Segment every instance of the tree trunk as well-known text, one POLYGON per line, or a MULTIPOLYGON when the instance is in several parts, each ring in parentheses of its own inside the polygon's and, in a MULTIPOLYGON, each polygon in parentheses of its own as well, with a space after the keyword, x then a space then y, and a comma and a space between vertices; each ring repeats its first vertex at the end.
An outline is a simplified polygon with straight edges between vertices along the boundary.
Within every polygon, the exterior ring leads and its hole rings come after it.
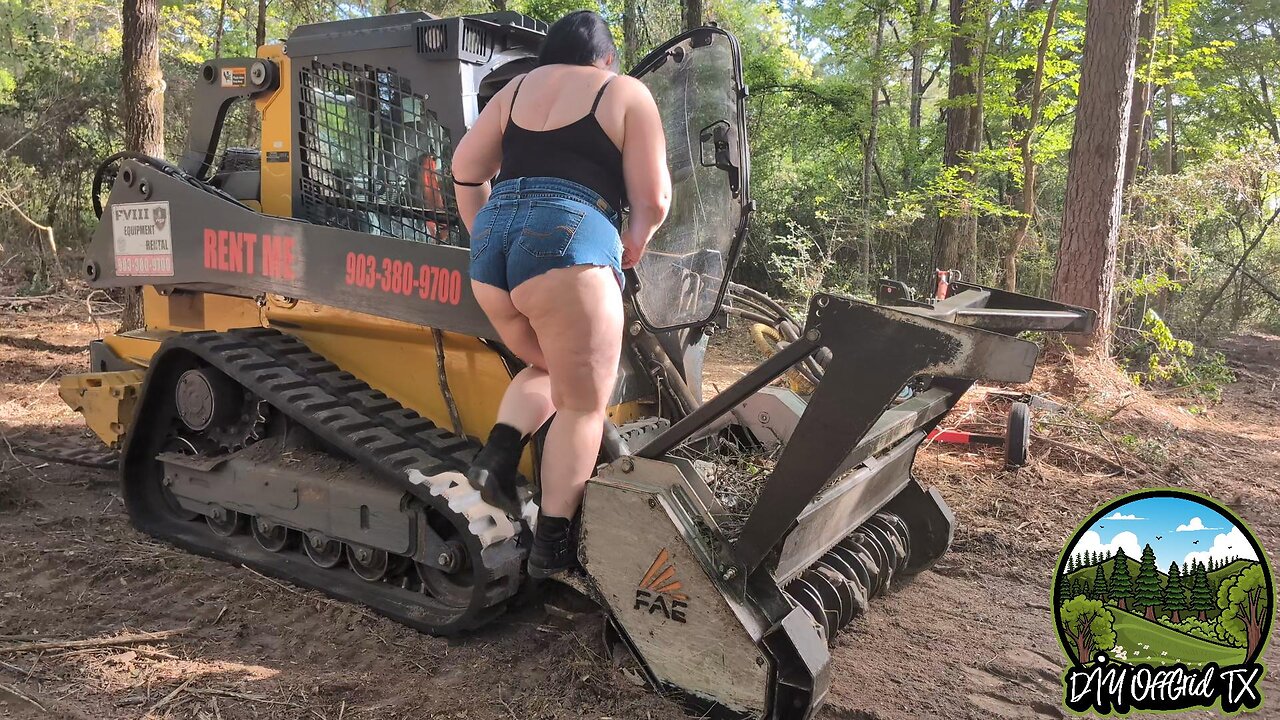
POLYGON ((1152 96, 1152 86, 1149 80, 1150 67, 1154 57, 1154 44, 1157 21, 1157 0, 1144 0, 1139 18, 1137 56, 1135 67, 1134 87, 1131 100, 1129 126, 1124 181, 1125 189, 1131 184, 1140 168, 1149 120, 1152 96))
POLYGON ((1207 622, 1207 615, 1205 610, 1198 610, 1198 619, 1202 622, 1207 622))
MULTIPOLYGON (((261 114, 254 103, 250 101, 246 110, 247 115, 245 147, 257 147, 260 143, 261 114)), ((255 51, 266 43, 267 7, 267 0, 257 0, 257 17, 255 27, 255 51)), ((388 4, 388 15, 398 11, 388 4)))
POLYGON ((1077 659, 1082 663, 1086 663, 1092 655, 1095 643, 1091 626, 1092 624, 1093 615, 1089 615, 1081 618, 1077 621, 1076 627, 1077 633, 1075 638, 1075 642, 1077 653, 1077 659))
POLYGON ((258 0, 257 7, 257 21, 255 31, 255 48, 260 47, 266 43, 267 4, 267 0, 258 0))
POLYGON ((914 186, 915 166, 919 156, 923 109, 923 98, 926 88, 926 82, 924 78, 924 62, 927 46, 924 37, 924 28, 936 11, 938 0, 931 0, 927 5, 925 0, 916 0, 914 11, 910 19, 911 23, 912 41, 909 51, 911 61, 910 70, 909 105, 909 132, 908 137, 909 157, 904 159, 902 170, 903 184, 904 188, 909 190, 914 186))
MULTIPOLYGON (((1023 182, 1020 194, 1021 206, 1021 216, 1005 250, 1002 260, 1003 289, 1017 291, 1017 256, 1026 239, 1031 223, 1034 219, 1037 201, 1036 188, 1037 165, 1034 160, 1032 143, 1036 128, 1041 120, 1043 101, 1043 81, 1046 59, 1058 11, 1059 0, 1050 0, 1045 23, 1038 46, 1034 73, 1019 89, 1019 94, 1028 98, 1029 114, 1025 128, 1020 128, 1020 151, 1023 169, 1023 182)), ((1038 4, 1041 0, 1031 0, 1038 4)))
POLYGON ((221 0, 218 13, 217 26, 215 31, 214 54, 214 58, 221 58, 221 46, 224 33, 226 0, 221 0))
POLYGON ((1155 606, 1148 605, 1145 610, 1144 616, 1147 620, 1154 621, 1156 620, 1155 613, 1155 606))
POLYGON ((871 179, 875 166, 878 149, 878 129, 881 110, 880 94, 882 78, 880 65, 886 19, 885 13, 882 9, 878 14, 876 33, 873 40, 870 97, 871 104, 867 140, 864 148, 861 190, 862 196, 861 201, 863 218, 862 245, 860 252, 861 273, 864 291, 872 287, 871 272, 871 253, 873 226, 871 215, 871 179))
POLYGON ((1122 610, 1127 610, 1127 602, 1125 598, 1117 598, 1116 601, 1117 607, 1122 610))
MULTIPOLYGON (((973 180, 971 155, 980 148, 982 122, 976 77, 978 69, 975 63, 976 31, 977 24, 971 15, 974 0, 950 0, 951 36, 949 54, 951 68, 948 95, 950 105, 946 110, 946 130, 944 150, 944 165, 957 169, 957 178, 967 184, 973 180)), ((934 251, 935 268, 960 270, 965 280, 977 281, 977 218, 968 200, 964 198, 958 207, 950 207, 940 220, 934 251)))
POLYGON ((638 14, 639 10, 637 0, 624 0, 623 29, 623 70, 632 67, 639 59, 639 46, 640 42, 639 33, 638 14))
MULTIPOLYGON (((1176 159, 1175 109, 1172 79, 1171 78, 1164 84, 1165 120, 1166 141, 1165 146, 1165 171, 1169 174, 1176 174, 1178 170, 1176 159)), ((1171 27, 1166 41, 1169 46, 1170 60, 1174 51, 1173 28, 1171 27)), ((1166 17, 1170 16, 1169 0, 1163 0, 1163 11, 1166 17)))
POLYGON ((1180 615, 1180 611, 1175 609, 1172 613, 1171 619, 1174 624, 1177 624, 1181 622, 1180 615))
POLYGON ((702 26, 703 22, 703 4, 702 0, 683 0, 683 21, 685 30, 691 30, 702 26))
MULTIPOLYGON (((122 11, 122 48, 121 69, 125 149, 159 158, 164 158, 163 101, 163 81, 159 60, 158 17, 159 11, 158 0, 124 0, 122 11)), ((125 294, 125 307, 122 315, 121 330, 139 329, 143 324, 141 294, 140 289, 128 288, 125 294)))
POLYGON ((1066 186, 1061 241, 1054 278, 1053 296, 1058 301, 1090 308, 1098 312, 1098 320, 1091 335, 1065 335, 1065 341, 1105 356, 1110 350, 1117 242, 1121 216, 1122 185, 1125 162, 1136 55, 1139 0, 1114 0, 1089 3, 1075 127, 1066 186))

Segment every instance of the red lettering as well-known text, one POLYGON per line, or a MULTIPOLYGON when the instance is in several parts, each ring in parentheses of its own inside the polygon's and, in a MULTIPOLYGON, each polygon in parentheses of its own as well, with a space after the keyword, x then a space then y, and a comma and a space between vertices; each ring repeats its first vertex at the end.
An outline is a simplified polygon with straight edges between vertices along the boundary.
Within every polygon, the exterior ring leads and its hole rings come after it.
POLYGON ((275 237, 269 234, 262 235, 262 253, 261 273, 265 276, 270 277, 274 277, 274 267, 273 256, 275 252, 275 237))
POLYGON ((290 236, 285 236, 280 238, 281 254, 281 258, 283 266, 283 275, 284 279, 291 281, 295 279, 293 247, 294 249, 294 238, 290 236))
POLYGON ((244 237, 245 251, 245 262, 246 264, 244 272, 250 274, 254 274, 255 245, 257 241, 257 237, 256 233, 246 233, 244 237))
POLYGON ((218 246, 218 269, 224 271, 230 271, 229 256, 229 232, 225 230, 219 230, 217 234, 218 246))
POLYGON ((217 234, 213 229, 206 228, 203 235, 204 253, 204 267, 212 269, 217 267, 217 234))
POLYGON ((229 270, 236 272, 243 272, 243 247, 242 238, 245 233, 234 232, 229 234, 229 251, 230 257, 229 270))

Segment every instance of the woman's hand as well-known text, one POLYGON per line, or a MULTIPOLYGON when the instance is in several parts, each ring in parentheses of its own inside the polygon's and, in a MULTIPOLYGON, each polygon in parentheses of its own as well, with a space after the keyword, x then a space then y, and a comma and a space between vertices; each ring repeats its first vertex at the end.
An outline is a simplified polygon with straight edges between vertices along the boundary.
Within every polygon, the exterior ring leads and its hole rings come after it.
POLYGON ((638 265, 647 247, 647 238, 638 238, 633 233, 627 232, 623 235, 622 244, 622 258, 621 265, 624 270, 633 268, 638 265))

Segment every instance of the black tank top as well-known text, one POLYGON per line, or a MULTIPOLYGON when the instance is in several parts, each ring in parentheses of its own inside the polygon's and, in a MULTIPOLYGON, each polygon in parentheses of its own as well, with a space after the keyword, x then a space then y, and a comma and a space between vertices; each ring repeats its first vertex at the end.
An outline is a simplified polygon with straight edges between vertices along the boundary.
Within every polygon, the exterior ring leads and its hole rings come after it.
MULTIPOLYGON (((510 113, 502 139, 502 165, 497 181, 527 177, 553 177, 572 181, 591 189, 612 205, 615 211, 621 210, 627 205, 621 152, 599 123, 594 114, 612 78, 602 85, 588 114, 571 124, 545 131, 534 131, 519 127, 510 113)), ((511 105, 513 110, 523 77, 516 86, 511 105)))

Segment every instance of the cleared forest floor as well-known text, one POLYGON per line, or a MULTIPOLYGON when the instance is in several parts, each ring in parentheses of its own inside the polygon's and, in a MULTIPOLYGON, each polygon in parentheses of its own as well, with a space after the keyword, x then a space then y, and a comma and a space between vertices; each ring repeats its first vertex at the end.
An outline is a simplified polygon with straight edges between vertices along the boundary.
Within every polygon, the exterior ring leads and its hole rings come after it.
MULTIPOLYGON (((220 562, 189 555, 144 537, 128 524, 113 473, 36 461, 20 452, 23 442, 65 437, 92 446, 81 421, 56 396, 57 377, 84 369, 87 342, 114 327, 114 318, 95 328, 81 305, 50 299, 28 303, 0 302, 0 578, 0 648, 20 642, 94 639, 168 630, 173 634, 151 641, 0 654, 0 718, 370 718, 606 718, 655 720, 686 717, 677 706, 634 684, 604 658, 599 619, 590 613, 567 619, 536 604, 518 608, 484 631, 451 640, 428 637, 367 612, 220 562)), ((1055 638, 1048 597, 1056 557, 1075 526, 1098 504, 1119 493, 1145 486, 1179 486, 1210 493, 1245 517, 1273 555, 1280 546, 1280 337, 1251 335, 1230 338, 1221 345, 1238 377, 1217 404, 1136 390, 1105 371, 1051 362, 1036 375, 1036 390, 1082 405, 1082 412, 1043 418, 1032 447, 1035 462, 1018 472, 1003 471, 997 453, 934 445, 922 452, 916 468, 923 479, 939 487, 960 518, 955 545, 937 567, 875 604, 835 644, 832 686, 822 719, 997 718, 1061 717, 1059 680, 1064 660, 1055 638)), ((708 373, 708 393, 759 361, 749 343, 730 332, 716 342, 708 373)), ((977 428, 999 422, 999 409, 976 398, 945 423, 977 428)), ((1280 717, 1280 686, 1273 673, 1262 685, 1270 701, 1258 717, 1280 717)), ((1273 642, 1265 657, 1269 668, 1280 667, 1280 649, 1273 642)))

